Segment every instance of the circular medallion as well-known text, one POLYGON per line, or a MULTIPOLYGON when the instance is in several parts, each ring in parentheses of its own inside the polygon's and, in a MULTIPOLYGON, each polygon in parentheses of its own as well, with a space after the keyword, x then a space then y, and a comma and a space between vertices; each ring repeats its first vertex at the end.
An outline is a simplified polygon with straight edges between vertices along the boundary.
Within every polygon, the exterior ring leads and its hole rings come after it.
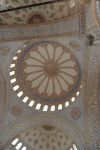
POLYGON ((66 101, 70 101, 71 97, 75 96, 79 86, 80 85, 81 73, 80 67, 77 61, 68 49, 67 49, 61 45, 51 42, 47 42, 41 41, 43 42, 34 43, 29 45, 25 48, 23 50, 19 50, 14 58, 10 68, 11 68, 11 73, 10 71, 11 77, 11 83, 12 83, 14 87, 13 88, 17 93, 18 96, 22 98, 24 102, 33 100, 36 104, 40 103, 43 105, 56 105, 65 103, 66 101), (12 77, 12 73, 14 73, 13 75, 12 77))
POLYGON ((10 49, 9 47, 5 46, 4 46, 0 48, 0 55, 7 55, 9 53, 10 49))
POLYGON ((77 107, 73 109, 71 114, 73 119, 76 120, 78 120, 80 118, 81 114, 81 110, 77 107))
POLYGON ((52 62, 47 62, 44 67, 45 73, 49 76, 55 76, 58 72, 58 65, 54 62, 50 61, 52 62))
POLYGON ((73 41, 70 41, 69 44, 74 50, 79 51, 81 50, 80 46, 77 42, 73 41))
POLYGON ((12 107, 11 111, 14 116, 19 116, 22 112, 22 110, 20 106, 18 105, 16 105, 12 107))
POLYGON ((38 14, 35 14, 31 15, 32 16, 28 19, 28 23, 31 24, 36 24, 45 22, 45 19, 42 15, 38 14))

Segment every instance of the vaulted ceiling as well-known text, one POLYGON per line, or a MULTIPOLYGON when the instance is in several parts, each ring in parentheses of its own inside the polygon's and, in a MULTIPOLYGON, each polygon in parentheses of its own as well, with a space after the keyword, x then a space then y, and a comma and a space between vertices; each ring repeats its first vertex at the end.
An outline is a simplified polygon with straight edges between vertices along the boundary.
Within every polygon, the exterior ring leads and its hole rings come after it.
POLYGON ((69 1, 58 2, 47 4, 41 5, 40 1, 41 2, 45 2, 45 0, 43 1, 40 0, 36 1, 37 4, 39 1, 39 5, 38 6, 28 7, 23 8, 21 7, 23 6, 30 5, 34 2, 35 3, 35 0, 34 1, 30 0, 18 1, 18 0, 16 1, 12 0, 11 3, 13 5, 16 7, 20 7, 22 8, 18 9, 10 11, 9 10, 5 12, 1 12, 0 15, 0 24, 3 25, 8 25, 25 24, 35 24, 42 23, 46 22, 60 19, 65 18, 74 14, 77 14, 78 10, 79 12, 78 6, 78 2, 75 2, 75 5, 72 7, 70 7, 69 1))

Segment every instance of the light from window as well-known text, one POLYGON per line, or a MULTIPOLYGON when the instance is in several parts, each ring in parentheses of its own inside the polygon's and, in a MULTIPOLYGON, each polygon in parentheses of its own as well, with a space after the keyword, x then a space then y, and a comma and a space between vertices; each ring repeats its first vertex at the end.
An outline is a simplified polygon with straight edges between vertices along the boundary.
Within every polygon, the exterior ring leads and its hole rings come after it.
POLYGON ((13 57, 13 60, 16 60, 17 58, 17 56, 13 57))
POLYGON ((65 103, 65 107, 69 106, 69 102, 68 101, 65 103))
POLYGON ((15 64, 11 64, 10 67, 11 68, 15 67, 15 64))
POLYGON ((69 6, 72 8, 75 4, 75 1, 73 0, 72 0, 69 2, 69 6))
POLYGON ((62 109, 62 104, 59 104, 58 106, 58 110, 62 109))
POLYGON ((55 106, 53 106, 55 105, 51 106, 51 111, 55 111, 55 106))
POLYGON ((13 90, 16 91, 19 87, 19 85, 15 85, 17 86, 13 87, 13 90))
POLYGON ((10 76, 14 75, 15 73, 15 71, 11 71, 13 72, 10 72, 10 76))
POLYGON ((16 147, 17 150, 19 150, 21 148, 22 144, 23 143, 19 143, 16 147))
POLYGON ((15 145, 19 140, 17 137, 12 143, 12 145, 15 145))
POLYGON ((21 97, 23 94, 23 92, 21 91, 16 95, 19 97, 21 97))
POLYGON ((73 144, 73 146, 74 150, 78 150, 75 144, 73 144))
POLYGON ((29 97, 26 96, 26 97, 22 100, 25 104, 29 98, 29 97))
POLYGON ((12 83, 16 82, 16 78, 15 78, 11 80, 11 84, 12 83))
POLYGON ((39 110, 41 106, 41 104, 39 103, 37 104, 35 109, 38 109, 39 110))
POLYGON ((78 97, 80 92, 79 93, 79 90, 76 94, 78 97))
POLYGON ((26 45, 22 46, 25 47, 26 47, 26 45))
POLYGON ((71 100, 73 103, 75 101, 75 97, 72 97, 71 100))
POLYGON ((26 150, 28 148, 24 147, 20 150, 26 150))
POLYGON ((20 53, 21 51, 22 50, 18 50, 17 53, 20 53))
POLYGON ((31 107, 34 105, 34 101, 32 100, 29 104, 30 108, 31 107))
POLYGON ((43 111, 47 111, 48 107, 48 105, 45 105, 43 109, 43 111))

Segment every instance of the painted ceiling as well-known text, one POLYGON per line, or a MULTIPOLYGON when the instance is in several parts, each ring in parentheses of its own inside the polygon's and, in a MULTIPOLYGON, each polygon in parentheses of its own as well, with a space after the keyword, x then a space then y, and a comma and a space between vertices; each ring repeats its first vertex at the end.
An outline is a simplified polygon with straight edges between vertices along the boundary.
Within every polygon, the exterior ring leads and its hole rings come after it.
MULTIPOLYGON (((7 0, 8 1, 6 1, 2 4, 6 4, 7 2, 8 6, 9 7, 3 7, 7 5, 1 6, 0 5, 0 10, 12 9, 15 8, 24 6, 29 5, 35 4, 48 2, 48 0, 7 0)), ((50 1, 55 1, 53 0, 49 0, 50 1)))
POLYGON ((85 25, 87 25, 86 19, 81 17, 85 15, 85 3, 79 13, 74 9, 76 5, 69 9, 69 3, 66 1, 57 3, 34 7, 34 11, 28 8, 23 10, 6 14, 2 12, 1 24, 7 25, 10 27, 1 26, 0 31, 0 38, 3 41, 0 45, 0 87, 3 87, 0 91, 0 119, 2 119, 0 122, 0 149, 5 150, 45 150, 79 150, 92 149, 99 150, 100 146, 100 135, 99 133, 100 129, 98 108, 99 104, 98 89, 99 85, 98 80, 98 73, 100 53, 100 44, 97 46, 87 46, 83 30, 85 25), (24 36, 29 38, 29 34, 33 35, 36 34, 35 38, 28 41, 22 41, 24 36), (9 40, 11 36, 14 41, 12 42, 4 42, 8 38, 9 40), (42 36, 43 31, 47 36, 42 36), (21 19, 23 20, 20 23, 17 21, 21 19), (19 24, 13 28, 14 24, 19 24), (31 25, 40 23, 40 25, 31 25), (79 19, 77 21, 76 14, 79 19), (53 15, 53 19, 49 17, 53 15), (36 28, 32 31, 32 27, 36 28), (51 21, 56 20, 58 21, 51 22, 51 21), (9 16, 9 19, 5 18, 9 16), (80 33, 83 32, 83 36, 80 33), (55 38, 53 34, 56 34, 55 38))
MULTIPOLYGON (((75 97, 79 95, 79 90, 81 86, 81 71, 79 63, 77 61, 69 49, 57 43, 48 41, 40 41, 42 42, 33 43, 28 45, 24 45, 25 48, 21 49, 18 50, 16 54, 13 58, 12 64, 10 66, 10 70, 11 82, 13 86, 14 91, 16 91, 18 97, 21 97, 22 101, 32 107, 35 102, 36 109, 43 109, 43 111, 55 111, 55 109, 62 109, 62 105, 66 107, 70 103, 74 101, 75 101, 75 97)), ((78 48, 79 44, 71 42, 70 44, 78 48)))
POLYGON ((36 6, 34 7, 24 8, 19 10, 15 10, 13 11, 0 13, 0 24, 3 25, 8 25, 25 24, 33 24, 42 23, 55 20, 61 19, 69 16, 74 14, 78 12, 78 3, 77 1, 74 7, 73 5, 72 9, 69 5, 69 1, 64 1, 62 2, 54 3, 43 5, 36 6))
POLYGON ((75 150, 79 150, 78 149, 74 149, 75 146, 76 148, 76 146, 72 139, 65 133, 54 127, 47 125, 45 125, 41 127, 36 127, 29 129, 26 130, 19 135, 12 141, 12 145, 15 145, 16 149, 18 149, 18 147, 21 147, 21 149, 26 147, 27 150, 43 150, 41 149, 46 150, 71 150, 71 148, 75 150))

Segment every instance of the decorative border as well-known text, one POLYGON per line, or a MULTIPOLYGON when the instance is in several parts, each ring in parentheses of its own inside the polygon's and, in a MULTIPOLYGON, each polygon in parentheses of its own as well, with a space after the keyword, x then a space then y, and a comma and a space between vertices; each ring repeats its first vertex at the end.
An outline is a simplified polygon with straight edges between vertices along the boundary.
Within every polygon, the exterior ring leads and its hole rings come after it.
POLYGON ((74 15, 74 16, 68 18, 60 19, 62 20, 53 21, 41 24, 35 26, 31 25, 26 25, 22 26, 24 25, 10 26, 0 26, 1 27, 0 30, 0 42, 10 41, 19 40, 26 40, 40 38, 58 37, 61 36, 74 36, 79 35, 79 20, 78 15, 74 15))
MULTIPOLYGON (((89 150, 92 149, 92 150, 96 149, 94 150, 99 150, 100 148, 100 130, 99 117, 98 112, 97 97, 97 93, 98 89, 97 91, 98 77, 98 73, 100 58, 100 52, 99 48, 100 48, 99 46, 92 46, 90 56, 89 62, 89 66, 87 67, 86 68, 86 72, 88 69, 88 73, 85 78, 85 105, 86 117, 85 115, 86 123, 86 131, 87 135, 86 133, 87 139, 87 146, 89 150)), ((86 60, 86 64, 87 66, 87 62, 86 60)), ((88 57, 89 59, 89 56, 88 57)))
POLYGON ((79 21, 80 25, 80 36, 83 37, 86 33, 86 4, 85 3, 81 4, 80 5, 81 2, 80 1, 79 6, 80 4, 79 10, 80 8, 79 13, 80 14, 79 17, 80 23, 79 21))

